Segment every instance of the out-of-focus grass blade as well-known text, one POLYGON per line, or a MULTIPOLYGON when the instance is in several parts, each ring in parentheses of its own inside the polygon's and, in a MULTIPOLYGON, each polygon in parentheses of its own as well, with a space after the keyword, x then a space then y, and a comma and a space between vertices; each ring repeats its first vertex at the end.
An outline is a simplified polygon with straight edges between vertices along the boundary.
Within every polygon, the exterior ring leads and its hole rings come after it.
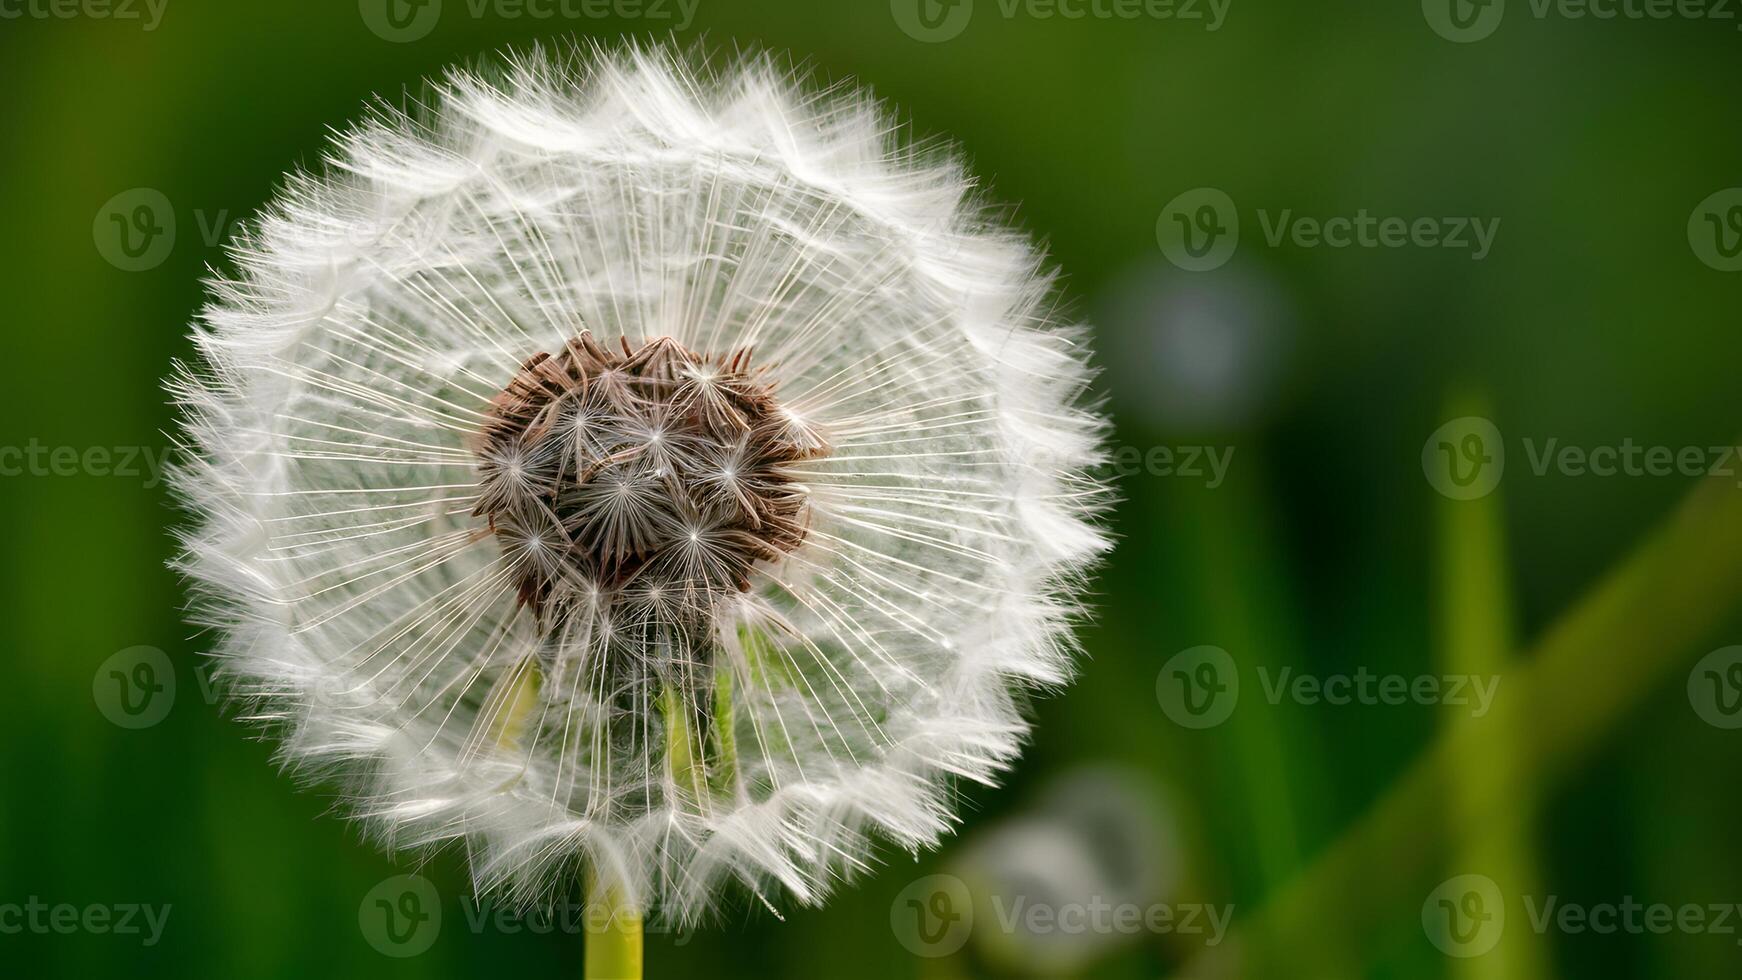
MULTIPOLYGON (((1252 448, 1244 447, 1239 476, 1214 489, 1178 494, 1184 509, 1180 547, 1192 549, 1184 564, 1194 570, 1198 623, 1206 642, 1226 649, 1247 678, 1263 667, 1274 675, 1285 667, 1299 668, 1299 619, 1290 602, 1269 508, 1261 493, 1263 462, 1252 448)), ((1212 806, 1211 812, 1247 814, 1252 822, 1245 828, 1255 849, 1259 891, 1266 895, 1300 871, 1305 859, 1302 838, 1312 836, 1311 824, 1323 826, 1330 808, 1323 752, 1314 732, 1290 706, 1266 704, 1253 683, 1253 693, 1217 732, 1226 736, 1236 778, 1233 797, 1212 806)), ((1302 939, 1296 950, 1298 964, 1310 964, 1319 976, 1353 976, 1336 930, 1328 929, 1302 939)))
MULTIPOLYGON (((1742 599, 1742 498, 1729 475, 1704 477, 1675 513, 1545 634, 1511 674, 1508 693, 1519 701, 1518 713, 1529 718, 1528 740, 1514 744, 1517 775, 1543 792, 1583 761, 1609 731, 1733 613, 1742 599)), ((1194 977, 1287 975, 1294 949, 1323 930, 1325 909, 1334 903, 1351 939, 1365 941, 1397 925, 1398 909, 1417 908, 1429 891, 1446 844, 1446 775, 1483 745, 1482 726, 1465 717, 1450 724, 1364 817, 1228 941, 1198 957, 1182 975, 1194 977)), ((1495 829, 1517 819, 1517 812, 1509 805, 1476 816, 1495 829)))
MULTIPOLYGON (((1522 699, 1510 688, 1515 678, 1515 640, 1503 514, 1498 490, 1470 500, 1441 499, 1437 507, 1437 577, 1440 628, 1435 646, 1443 676, 1467 677, 1465 704, 1445 704, 1449 724, 1469 719, 1469 750, 1449 759, 1447 824, 1451 846, 1446 875, 1483 874, 1498 883, 1504 895, 1538 894, 1539 873, 1532 832, 1538 799, 1517 761, 1523 739, 1522 699), (1492 702, 1479 717, 1482 685, 1491 685, 1492 702), (1516 818, 1496 824, 1485 815, 1504 813, 1516 818)), ((1449 975, 1460 980, 1549 980, 1551 959, 1542 936, 1527 928, 1503 929, 1498 945, 1484 955, 1449 959, 1449 975)), ((1454 400, 1444 418, 1490 417, 1482 400, 1465 396, 1454 400)))

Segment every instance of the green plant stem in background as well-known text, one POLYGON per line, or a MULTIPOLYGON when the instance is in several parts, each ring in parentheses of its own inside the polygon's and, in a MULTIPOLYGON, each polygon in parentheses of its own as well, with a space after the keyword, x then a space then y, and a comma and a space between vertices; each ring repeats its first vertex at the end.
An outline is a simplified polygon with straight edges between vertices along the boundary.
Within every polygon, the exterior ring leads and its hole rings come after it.
MULTIPOLYGON (((1510 748, 1518 778, 1532 786, 1537 797, 1575 766, 1629 710, 1693 652, 1742 603, 1742 494, 1729 477, 1706 477, 1665 523, 1542 637, 1525 665, 1507 677, 1501 698, 1516 699, 1516 714, 1530 722, 1510 748)), ((1414 915, 1430 891, 1446 848, 1447 775, 1488 743, 1482 725, 1467 718, 1449 725, 1372 809, 1252 919, 1235 929, 1229 940, 1195 958, 1181 972, 1188 976, 1291 976, 1291 951, 1331 927, 1341 928, 1350 942, 1370 941, 1386 929, 1420 929, 1414 915)), ((1464 814, 1494 833, 1520 833, 1519 813, 1508 801, 1488 800, 1483 811, 1464 814)))
POLYGON ((486 702, 484 710, 492 741, 501 748, 516 752, 520 752, 526 726, 539 702, 538 694, 542 684, 542 675, 535 657, 527 657, 514 667, 510 675, 486 702))
MULTIPOLYGON (((1451 837, 1443 874, 1481 873, 1514 892, 1536 893, 1540 879, 1534 840, 1538 798, 1511 751, 1529 736, 1521 699, 1505 696, 1518 672, 1501 492, 1470 500, 1443 499, 1437 504, 1439 621, 1437 652, 1443 674, 1497 680, 1496 698, 1483 718, 1470 717, 1469 706, 1445 705, 1447 723, 1454 725, 1469 717, 1470 737, 1477 749, 1453 760, 1446 775, 1450 806, 1444 820, 1451 837), (1491 830, 1487 815, 1510 809, 1517 818, 1491 830)), ((1551 959, 1542 936, 1529 929, 1510 929, 1487 955, 1451 960, 1450 975, 1459 980, 1551 980, 1551 959)), ((1455 399, 1443 417, 1493 416, 1488 406, 1479 399, 1455 399)))
POLYGON ((687 701, 675 686, 667 685, 662 693, 661 708, 666 736, 668 771, 675 785, 692 795, 691 803, 698 808, 706 805, 705 752, 698 743, 692 721, 686 708, 687 701))
MULTIPOLYGON (((1180 495, 1182 509, 1175 528, 1194 591, 1191 604, 1203 619, 1192 624, 1224 646, 1248 668, 1281 669, 1299 661, 1292 639, 1300 635, 1298 615, 1280 569, 1286 564, 1276 545, 1275 518, 1254 488, 1264 486, 1264 459, 1254 450, 1243 457, 1242 477, 1214 490, 1180 495)), ((1326 790, 1332 776, 1324 768, 1315 732, 1296 712, 1272 710, 1239 713, 1227 723, 1235 758, 1233 769, 1243 777, 1235 796, 1224 804, 1252 823, 1242 831, 1254 842, 1256 882, 1266 894, 1300 872, 1305 860, 1303 821, 1328 830, 1326 790)), ((1327 976, 1350 976, 1355 972, 1337 934, 1325 931, 1295 951, 1303 962, 1312 962, 1327 976)))
POLYGON ((715 669, 714 711, 711 730, 715 745, 714 765, 708 775, 708 784, 711 791, 723 795, 733 792, 737 773, 737 755, 734 725, 735 717, 732 698, 733 688, 733 667, 728 663, 719 663, 715 669))

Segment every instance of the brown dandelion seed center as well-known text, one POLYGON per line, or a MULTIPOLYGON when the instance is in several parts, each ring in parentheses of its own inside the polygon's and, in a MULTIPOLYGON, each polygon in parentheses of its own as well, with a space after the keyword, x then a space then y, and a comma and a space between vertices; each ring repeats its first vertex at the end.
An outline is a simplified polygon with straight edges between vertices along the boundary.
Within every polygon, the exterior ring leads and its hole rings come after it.
POLYGON ((522 601, 541 616, 584 602, 633 602, 701 612, 714 597, 748 589, 757 562, 776 560, 800 545, 806 533, 806 494, 784 468, 795 462, 827 455, 828 446, 818 433, 780 405, 763 371, 751 367, 747 349, 720 356, 699 355, 667 336, 612 349, 584 331, 557 351, 530 357, 491 404, 477 449, 483 477, 477 512, 498 537, 522 601))

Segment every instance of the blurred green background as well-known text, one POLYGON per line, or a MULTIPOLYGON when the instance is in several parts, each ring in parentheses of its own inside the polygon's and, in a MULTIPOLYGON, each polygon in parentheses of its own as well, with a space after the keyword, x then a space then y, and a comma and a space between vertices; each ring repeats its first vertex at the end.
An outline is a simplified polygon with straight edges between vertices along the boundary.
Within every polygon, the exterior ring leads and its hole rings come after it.
POLYGON ((426 952, 395 958, 360 920, 372 888, 418 865, 390 861, 269 765, 270 749, 225 716, 202 685, 204 640, 180 622, 165 490, 127 452, 163 453, 171 420, 160 386, 226 236, 374 92, 391 98, 442 66, 532 38, 678 35, 721 52, 757 46, 793 52, 827 78, 857 78, 902 107, 919 131, 959 138, 979 175, 1063 266, 1070 302, 1094 321, 1120 448, 1183 454, 1120 473, 1119 546, 1100 579, 1080 682, 1038 705, 1034 745, 1002 788, 963 790, 964 832, 937 855, 884 851, 882 868, 819 911, 734 907, 715 929, 647 939, 649 977, 1731 977, 1742 963, 1742 916, 1696 929, 1534 927, 1543 905, 1708 907, 1742 901, 1734 657, 1716 651, 1742 639, 1742 475, 1599 476, 1531 465, 1545 445, 1720 447, 1742 435, 1742 279, 1724 253, 1739 237, 1742 171, 1734 79, 1742 38, 1734 15, 1599 18, 1525 2, 1456 9, 1478 19, 1462 30, 1440 0, 1338 5, 1252 0, 1170 6, 1023 2, 696 0, 691 23, 674 0, 539 20, 515 2, 423 8, 401 31, 376 0, 286 3, 0 0, 0 206, 5 299, 0 498, 10 516, 0 585, 0 977, 580 976, 580 938, 471 925, 464 860, 449 852, 423 866, 443 913, 426 952), (1150 908, 1232 907, 1232 933, 1004 930, 998 913, 1017 895, 1058 903, 1100 897, 1150 908), (1472 675, 1499 683, 1491 712, 1440 703, 1334 705, 1266 690, 1283 668, 1314 677, 1472 675), (1491 247, 1335 247, 1265 233, 1284 217, 1474 218, 1496 230, 1491 247), (1225 193, 1240 222, 1239 248, 1218 269, 1186 271, 1164 249, 1181 194, 1205 186, 1225 193), (1432 472, 1441 424, 1468 415, 1493 420, 1507 455, 1499 487, 1473 500, 1432 472), (906 902, 934 873, 974 884, 976 922, 960 950, 916 947, 906 902), (132 730, 110 721, 109 670, 162 649, 176 687, 159 723, 132 730), (159 941, 92 929, 17 928, 33 899, 47 906, 170 905, 159 941), (1241 687, 1223 722, 1195 729, 1172 696, 1203 662, 1235 670, 1241 687), (1470 913, 1468 873, 1497 886, 1504 931, 1435 931, 1439 897, 1470 913), (172 234, 138 257, 126 227, 143 201, 172 234), (1220 479, 1178 465, 1195 446, 1229 461, 1220 479))

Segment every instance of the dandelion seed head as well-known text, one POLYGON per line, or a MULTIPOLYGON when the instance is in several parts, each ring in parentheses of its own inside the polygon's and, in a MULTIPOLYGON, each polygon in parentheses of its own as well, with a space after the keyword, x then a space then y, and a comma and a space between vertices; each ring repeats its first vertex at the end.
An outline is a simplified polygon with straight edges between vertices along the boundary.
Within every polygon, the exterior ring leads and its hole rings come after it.
POLYGON ((478 886, 529 904, 558 896, 586 869, 632 907, 691 924, 736 889, 773 904, 815 904, 872 863, 876 838, 909 850, 934 845, 954 827, 952 782, 990 782, 1017 758, 1028 694, 1069 680, 1084 579, 1103 549, 1102 418, 1088 398, 1085 331, 1065 319, 1043 257, 984 206, 947 145, 907 142, 886 108, 851 87, 821 88, 761 56, 726 65, 651 47, 530 52, 491 76, 456 69, 405 112, 381 105, 339 137, 322 172, 296 175, 234 250, 236 275, 217 280, 194 333, 199 357, 172 380, 191 452, 173 477, 194 516, 180 564, 195 587, 194 619, 215 629, 226 688, 250 716, 270 721, 289 769, 340 788, 348 810, 392 848, 464 842, 478 886))

